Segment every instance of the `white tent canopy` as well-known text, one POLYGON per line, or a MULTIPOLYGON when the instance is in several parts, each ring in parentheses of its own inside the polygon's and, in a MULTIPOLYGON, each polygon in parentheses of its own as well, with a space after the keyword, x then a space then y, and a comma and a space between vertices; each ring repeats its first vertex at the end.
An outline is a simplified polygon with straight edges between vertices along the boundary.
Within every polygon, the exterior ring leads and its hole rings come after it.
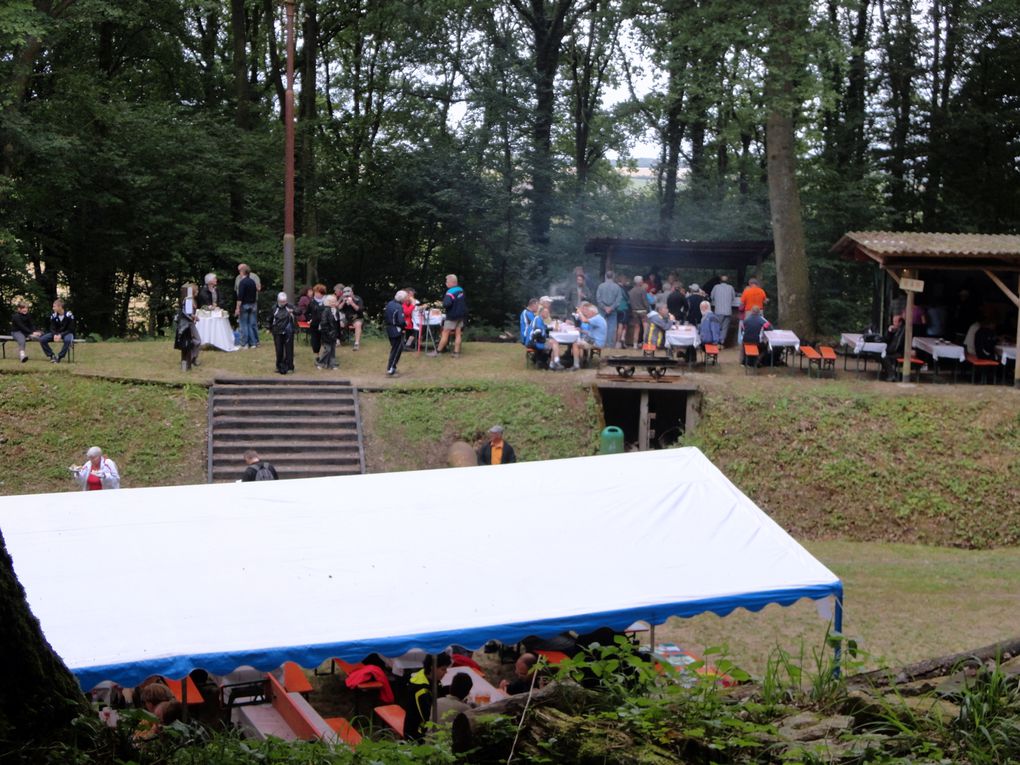
POLYGON ((313 479, 0 497, 0 524, 19 579, 51 645, 87 689, 104 679, 132 685, 155 673, 179 678, 198 666, 220 675, 245 664, 269 671, 289 659, 309 668, 333 656, 356 660, 372 652, 394 656, 416 647, 435 652, 452 643, 475 647, 492 638, 511 643, 529 635, 549 636, 567 629, 625 628, 639 618, 654 623, 709 611, 723 616, 739 606, 755 611, 772 602, 787 606, 802 598, 842 598, 842 583, 735 487, 698 449, 689 448, 498 466, 313 479))

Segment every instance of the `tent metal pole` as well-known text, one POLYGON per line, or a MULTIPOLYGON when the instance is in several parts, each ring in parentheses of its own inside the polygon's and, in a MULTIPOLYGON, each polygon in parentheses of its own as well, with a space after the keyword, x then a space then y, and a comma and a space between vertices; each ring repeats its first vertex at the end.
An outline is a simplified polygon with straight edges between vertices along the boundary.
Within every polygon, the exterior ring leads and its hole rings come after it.
POLYGON ((844 596, 841 591, 835 598, 834 622, 833 627, 838 638, 835 644, 834 651, 834 676, 839 677, 841 672, 840 663, 841 663, 843 623, 843 600, 844 596))

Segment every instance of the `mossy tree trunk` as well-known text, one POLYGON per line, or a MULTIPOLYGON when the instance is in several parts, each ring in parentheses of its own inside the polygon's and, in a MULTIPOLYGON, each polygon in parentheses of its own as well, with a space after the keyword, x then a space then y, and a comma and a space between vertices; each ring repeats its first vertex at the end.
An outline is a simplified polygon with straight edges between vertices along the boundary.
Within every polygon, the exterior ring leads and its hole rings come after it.
POLYGON ((43 746, 66 737, 72 718, 89 709, 85 698, 75 678, 46 641, 38 621, 31 612, 0 531, 0 654, 4 659, 4 671, 0 689, 0 752, 21 750, 43 746))

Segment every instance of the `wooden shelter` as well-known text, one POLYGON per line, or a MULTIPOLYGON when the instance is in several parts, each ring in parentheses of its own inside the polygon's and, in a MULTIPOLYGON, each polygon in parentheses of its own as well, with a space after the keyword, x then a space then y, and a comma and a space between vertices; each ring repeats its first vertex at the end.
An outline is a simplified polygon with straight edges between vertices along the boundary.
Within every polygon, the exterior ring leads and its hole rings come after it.
MULTIPOLYGON (((1020 338, 1020 235, 1002 235, 890 232, 848 232, 832 248, 833 252, 861 261, 874 261, 899 286, 906 292, 908 316, 912 312, 916 281, 920 271, 954 270, 959 271, 978 271, 986 275, 1018 310, 1017 334, 1020 338)), ((910 349, 912 339, 911 324, 907 321, 905 348, 910 349)), ((1013 383, 1020 388, 1020 364, 1016 364, 1013 383)), ((909 353, 904 353, 905 379, 909 377, 909 353)))
POLYGON ((623 266, 651 269, 701 268, 736 271, 737 276, 736 285, 743 285, 749 268, 758 275, 762 263, 775 250, 772 240, 697 241, 689 240, 673 241, 615 238, 596 238, 588 241, 585 248, 585 255, 595 255, 601 258, 600 274, 604 275, 607 270, 616 270, 623 266))

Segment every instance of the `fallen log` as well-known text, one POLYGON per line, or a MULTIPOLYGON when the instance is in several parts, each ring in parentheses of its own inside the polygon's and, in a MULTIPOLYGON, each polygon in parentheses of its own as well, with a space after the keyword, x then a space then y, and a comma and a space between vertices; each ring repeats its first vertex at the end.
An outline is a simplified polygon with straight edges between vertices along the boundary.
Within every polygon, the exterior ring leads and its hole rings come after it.
POLYGON ((902 684, 929 677, 940 676, 964 667, 977 667, 997 658, 1004 661, 1020 654, 1020 637, 1015 637, 976 649, 924 660, 894 669, 881 669, 855 675, 847 678, 848 689, 860 689, 902 684))

